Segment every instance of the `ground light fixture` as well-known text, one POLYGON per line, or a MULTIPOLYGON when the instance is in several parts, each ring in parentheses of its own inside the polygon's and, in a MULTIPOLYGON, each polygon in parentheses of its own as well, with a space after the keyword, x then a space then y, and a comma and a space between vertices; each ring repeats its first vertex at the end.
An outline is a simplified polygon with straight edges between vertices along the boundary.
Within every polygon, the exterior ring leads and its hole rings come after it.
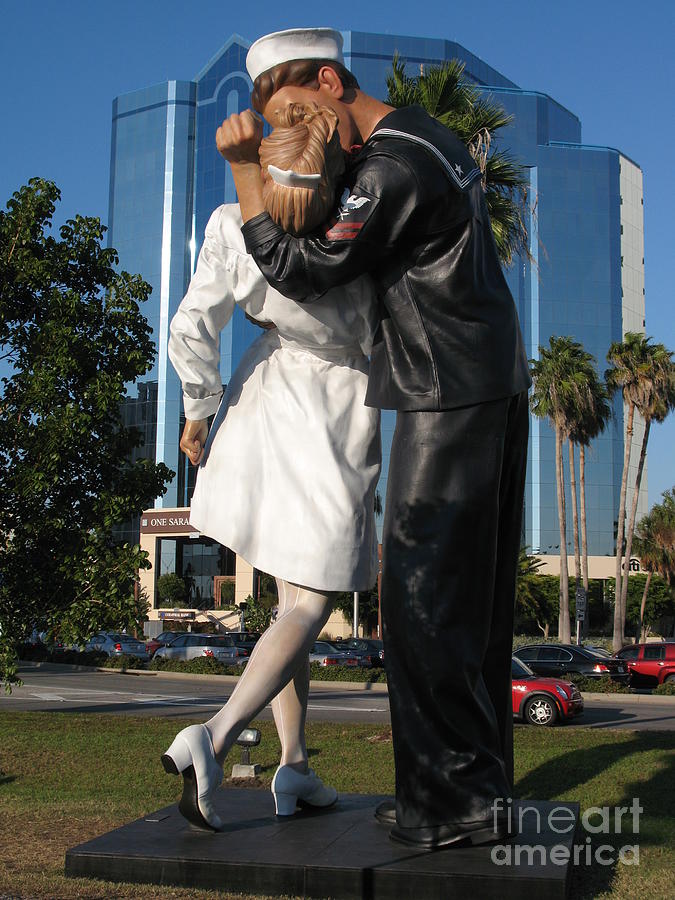
POLYGON ((252 728, 247 728, 242 731, 238 737, 236 743, 241 749, 241 763, 233 765, 232 774, 232 778, 250 778, 255 777, 261 773, 261 766, 258 764, 251 764, 250 755, 251 748, 259 745, 261 740, 261 733, 258 729, 252 728))

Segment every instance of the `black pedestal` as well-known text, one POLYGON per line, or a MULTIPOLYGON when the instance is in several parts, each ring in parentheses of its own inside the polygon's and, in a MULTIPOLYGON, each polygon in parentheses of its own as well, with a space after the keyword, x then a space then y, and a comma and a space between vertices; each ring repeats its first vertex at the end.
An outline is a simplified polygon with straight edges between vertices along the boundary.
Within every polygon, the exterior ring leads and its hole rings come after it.
POLYGON ((219 791, 217 809, 225 824, 221 833, 198 832, 186 823, 173 805, 69 850, 66 855, 66 874, 118 881, 177 885, 265 895, 286 895, 317 898, 384 900, 410 898, 429 900, 474 897, 478 900, 520 898, 554 900, 567 897, 571 863, 565 856, 571 855, 578 805, 526 801, 514 804, 513 815, 517 827, 519 808, 523 807, 521 832, 506 845, 454 848, 432 852, 412 851, 389 840, 387 829, 376 822, 372 812, 382 798, 372 795, 342 795, 336 807, 322 812, 300 812, 288 820, 275 818, 272 796, 267 790, 225 789, 219 791), (549 815, 555 807, 558 811, 551 820, 558 832, 549 827, 549 815))

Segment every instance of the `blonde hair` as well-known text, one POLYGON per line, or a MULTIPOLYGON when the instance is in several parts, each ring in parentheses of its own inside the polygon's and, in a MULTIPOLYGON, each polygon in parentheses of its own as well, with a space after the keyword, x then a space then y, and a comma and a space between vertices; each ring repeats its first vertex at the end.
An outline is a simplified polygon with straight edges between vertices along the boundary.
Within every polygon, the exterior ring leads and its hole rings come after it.
POLYGON ((321 179, 317 188, 291 187, 276 183, 268 175, 263 186, 263 201, 270 216, 286 231, 297 236, 310 231, 326 220, 334 206, 337 180, 344 170, 344 159, 337 130, 338 116, 332 109, 312 103, 291 103, 280 116, 280 123, 260 145, 260 162, 264 172, 271 165, 300 174, 321 174, 321 179))

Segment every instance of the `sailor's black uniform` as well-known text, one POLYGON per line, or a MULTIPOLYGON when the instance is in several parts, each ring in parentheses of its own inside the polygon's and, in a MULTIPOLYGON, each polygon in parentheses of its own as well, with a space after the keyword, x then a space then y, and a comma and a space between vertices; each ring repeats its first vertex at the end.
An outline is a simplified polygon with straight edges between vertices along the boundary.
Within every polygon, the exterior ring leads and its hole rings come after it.
POLYGON ((520 542, 528 425, 526 394, 530 378, 515 306, 503 275, 491 231, 479 170, 465 146, 453 133, 415 106, 385 115, 347 168, 338 213, 321 233, 297 239, 287 234, 265 213, 244 224, 245 243, 270 284, 296 301, 309 302, 330 288, 368 272, 377 286, 382 316, 372 355, 367 404, 399 410, 390 461, 385 519, 382 613, 396 764, 397 821, 403 829, 489 819, 492 800, 512 793, 511 646, 516 567, 520 542))

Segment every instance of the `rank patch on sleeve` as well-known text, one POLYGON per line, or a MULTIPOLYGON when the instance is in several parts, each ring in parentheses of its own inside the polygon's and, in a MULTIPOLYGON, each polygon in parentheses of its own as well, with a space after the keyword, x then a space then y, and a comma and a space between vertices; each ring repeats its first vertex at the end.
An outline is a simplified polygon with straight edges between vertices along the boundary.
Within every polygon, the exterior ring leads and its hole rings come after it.
POLYGON ((353 193, 346 187, 341 197, 338 213, 329 223, 325 235, 329 240, 347 240, 356 238, 374 210, 378 202, 377 198, 362 191, 353 193))

